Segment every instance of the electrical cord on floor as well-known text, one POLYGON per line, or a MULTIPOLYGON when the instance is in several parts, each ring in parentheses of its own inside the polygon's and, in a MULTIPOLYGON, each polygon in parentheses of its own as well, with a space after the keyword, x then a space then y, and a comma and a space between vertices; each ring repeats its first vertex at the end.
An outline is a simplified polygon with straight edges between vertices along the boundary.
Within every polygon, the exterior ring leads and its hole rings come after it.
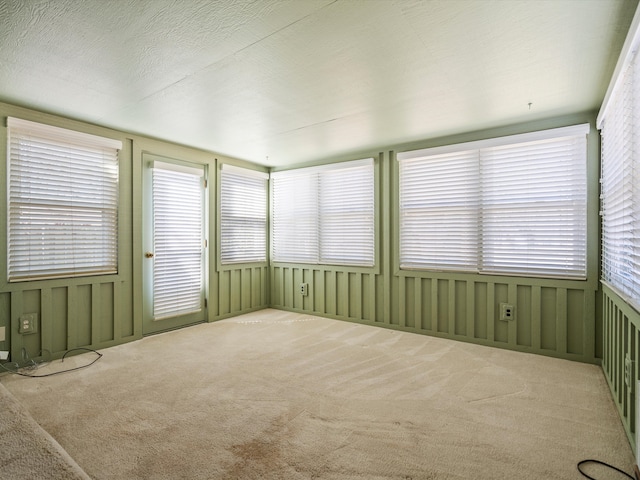
MULTIPOLYGON (((23 360, 26 360, 26 364, 21 365, 16 362, 16 363, 11 364, 15 366, 15 370, 8 368, 5 364, 0 363, 1 368, 10 373, 21 376, 35 378, 43 378, 78 370, 89 367, 99 360, 103 355, 95 350, 88 348, 81 347, 71 349, 65 352, 61 358, 61 362, 64 362, 65 357, 71 352, 80 351, 95 353, 97 356, 94 360, 87 364, 72 368, 40 375, 25 373, 19 370, 25 370, 30 371, 35 370, 50 361, 41 361, 39 362, 29 357, 25 349, 22 352, 23 360)), ((48 351, 49 357, 52 355, 48 351)))
POLYGON ((585 473, 581 468, 581 466, 587 463, 593 463, 601 465, 616 471, 624 475, 628 478, 632 480, 636 480, 635 476, 632 476, 620 469, 616 467, 605 462, 593 459, 586 459, 578 462, 577 466, 578 470, 582 475, 588 479, 593 480, 597 480, 597 479, 585 473))

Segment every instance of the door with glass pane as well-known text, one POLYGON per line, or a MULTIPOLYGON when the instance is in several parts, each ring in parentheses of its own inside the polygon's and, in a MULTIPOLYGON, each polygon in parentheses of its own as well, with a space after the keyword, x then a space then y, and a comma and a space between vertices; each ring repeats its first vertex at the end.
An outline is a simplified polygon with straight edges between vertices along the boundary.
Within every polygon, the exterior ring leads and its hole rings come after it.
POLYGON ((143 221, 144 271, 143 333, 148 334, 180 327, 204 321, 206 316, 205 281, 206 249, 205 224, 206 166, 144 154, 144 203, 143 221))

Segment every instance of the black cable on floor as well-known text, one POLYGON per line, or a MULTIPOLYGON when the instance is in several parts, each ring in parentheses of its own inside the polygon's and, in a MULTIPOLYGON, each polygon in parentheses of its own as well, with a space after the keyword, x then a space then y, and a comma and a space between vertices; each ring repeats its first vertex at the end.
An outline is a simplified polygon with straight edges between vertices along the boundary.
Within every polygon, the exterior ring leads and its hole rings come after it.
MULTIPOLYGON (((40 375, 23 373, 18 370, 24 367, 20 367, 16 362, 16 370, 9 369, 4 364, 0 363, 1 368, 10 373, 21 376, 35 378, 42 378, 47 377, 78 370, 89 367, 99 360, 103 355, 95 350, 88 348, 79 347, 79 348, 70 349, 61 356, 61 362, 64 362, 65 357, 70 353, 76 351, 85 351, 94 353, 98 356, 88 364, 64 370, 40 375)), ((42 364, 37 364, 34 360, 30 359, 31 365, 26 366, 26 369, 31 370, 38 368, 42 364)))
POLYGON ((596 478, 592 477, 584 472, 581 468, 581 466, 587 463, 593 463, 601 465, 614 470, 624 475, 628 478, 632 480, 636 480, 634 476, 632 476, 620 469, 605 462, 593 459, 587 459, 580 461, 577 465, 578 471, 585 477, 591 480, 597 480, 596 478))

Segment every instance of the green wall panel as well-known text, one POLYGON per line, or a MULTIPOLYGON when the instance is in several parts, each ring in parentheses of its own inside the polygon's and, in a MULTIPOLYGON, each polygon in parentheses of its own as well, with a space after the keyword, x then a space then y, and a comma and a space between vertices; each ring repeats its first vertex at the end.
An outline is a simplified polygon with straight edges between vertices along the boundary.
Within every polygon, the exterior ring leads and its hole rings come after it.
MULTIPOLYGON (((483 275, 468 273, 451 273, 420 271, 404 271, 399 268, 398 197, 396 151, 430 147, 589 122, 593 125, 594 113, 588 113, 437 139, 426 142, 400 146, 385 152, 363 152, 357 156, 377 158, 377 260, 375 268, 354 268, 334 266, 282 264, 276 263, 271 266, 270 305, 275 308, 313 313, 333 318, 382 326, 418 333, 594 363, 598 361, 596 357, 595 313, 598 263, 598 171, 599 141, 597 131, 592 128, 588 143, 588 235, 590 247, 588 253, 588 279, 584 281, 483 275), (504 321, 499 318, 501 302, 515 305, 515 320, 504 321), (298 290, 301 282, 309 284, 309 297, 302 296, 298 290)), ((348 160, 353 158, 328 159, 328 161, 348 160)))
POLYGON ((640 314, 631 307, 614 291, 606 285, 602 286, 602 300, 603 348, 602 367, 627 435, 634 450, 637 444, 636 417, 638 413, 636 409, 637 382, 640 380, 638 364, 640 357, 640 314), (628 383, 625 379, 625 358, 630 360, 628 383))

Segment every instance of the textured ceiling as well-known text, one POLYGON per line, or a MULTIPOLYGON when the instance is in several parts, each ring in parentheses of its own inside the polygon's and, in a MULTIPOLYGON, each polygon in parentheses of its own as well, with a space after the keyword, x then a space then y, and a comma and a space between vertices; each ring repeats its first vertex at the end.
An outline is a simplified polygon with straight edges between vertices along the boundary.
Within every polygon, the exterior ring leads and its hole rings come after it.
POLYGON ((156 137, 268 165, 279 166, 324 159, 418 140, 595 109, 601 103, 638 0, 183 0, 0 0, 0 100, 127 131, 156 137))

